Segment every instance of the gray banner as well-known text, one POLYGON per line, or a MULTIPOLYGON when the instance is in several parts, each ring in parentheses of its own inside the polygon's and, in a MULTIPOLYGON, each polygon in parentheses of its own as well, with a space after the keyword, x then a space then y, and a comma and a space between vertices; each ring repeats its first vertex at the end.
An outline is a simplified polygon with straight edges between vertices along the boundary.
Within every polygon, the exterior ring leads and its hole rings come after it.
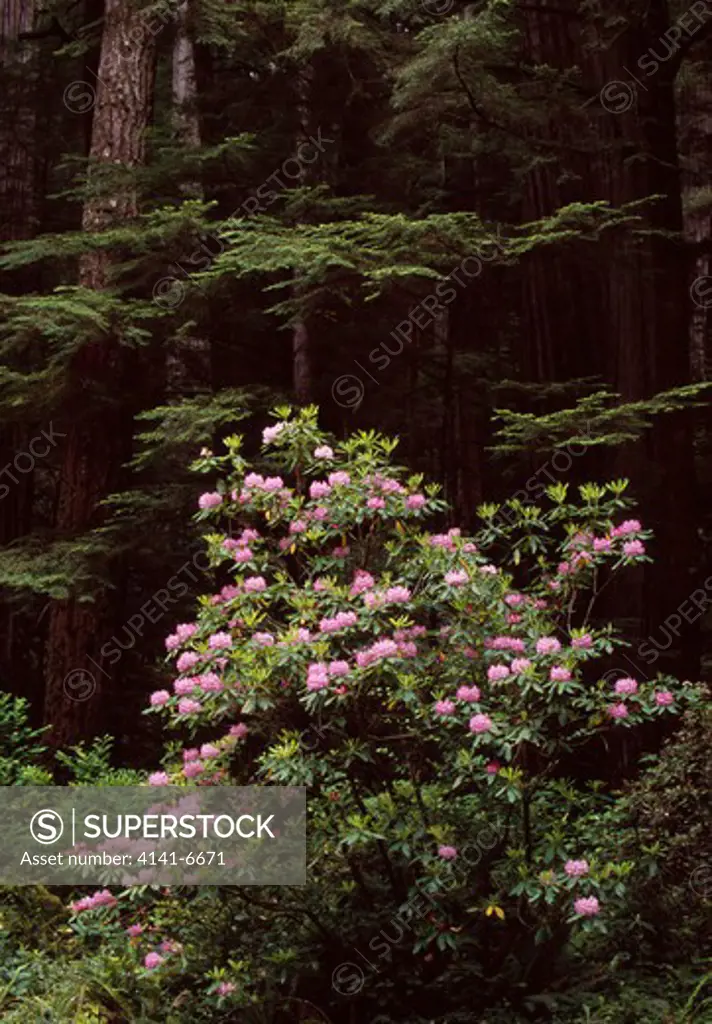
POLYGON ((0 819, 3 825, 0 846, 0 884, 163 885, 306 885, 306 790, 302 787, 145 787, 28 787, 0 787, 0 819))

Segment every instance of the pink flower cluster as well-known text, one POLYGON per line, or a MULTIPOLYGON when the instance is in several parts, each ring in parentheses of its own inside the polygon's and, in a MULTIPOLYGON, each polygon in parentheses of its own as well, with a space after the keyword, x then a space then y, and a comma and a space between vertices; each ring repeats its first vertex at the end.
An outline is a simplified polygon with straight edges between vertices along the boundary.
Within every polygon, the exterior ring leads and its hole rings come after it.
POLYGON ((543 655, 555 653, 561 650, 561 643, 557 638, 545 636, 538 639, 536 643, 536 652, 543 655))
POLYGON ((356 570, 350 590, 351 596, 357 596, 362 593, 371 589, 375 586, 375 580, 373 576, 367 572, 362 570, 356 570))
POLYGON ((515 658, 511 663, 510 668, 511 672, 516 675, 521 674, 532 666, 532 662, 526 658, 515 658))
POLYGON ((519 638, 504 636, 498 636, 493 638, 489 638, 485 641, 484 645, 486 649, 497 650, 508 650, 519 653, 523 653, 526 648, 525 641, 519 638))
POLYGON ((600 910, 600 905, 598 899, 594 896, 589 897, 582 897, 574 901, 574 909, 576 913, 582 916, 594 916, 598 914, 600 910))
POLYGON ((358 652, 356 656, 357 665, 362 668, 366 668, 381 661, 386 658, 400 655, 399 644, 395 641, 387 637, 376 642, 370 647, 358 652))
POLYGON ((570 877, 577 878, 585 876, 589 871, 589 863, 584 859, 579 860, 567 860, 564 867, 565 874, 570 877))
POLYGON ((475 734, 481 734, 490 731, 492 727, 492 720, 487 714, 477 714, 470 719, 469 726, 470 731, 475 734))
POLYGON ((460 528, 452 528, 445 534, 439 534, 431 535, 429 539, 430 545, 434 547, 440 547, 450 551, 457 551, 457 546, 456 542, 462 534, 460 528))
POLYGON ((201 510, 206 510, 217 507, 223 503, 223 496, 217 492, 207 492, 200 496, 198 503, 201 510))
POLYGON ((364 602, 366 606, 371 609, 376 608, 395 603, 408 603, 411 598, 411 592, 406 586, 397 585, 382 591, 369 591, 364 594, 364 602))
POLYGON ((183 643, 195 634, 198 627, 194 622, 189 624, 179 624, 176 628, 175 633, 168 636, 165 641, 166 649, 170 651, 177 649, 183 643))
POLYGON ((351 611, 346 612, 342 611, 337 613, 335 617, 326 617, 321 620, 319 624, 319 628, 320 632, 330 634, 354 626, 358 623, 358 617, 356 613, 351 611))
POLYGON ((112 907, 117 905, 118 901, 109 890, 105 889, 96 892, 90 896, 84 897, 70 904, 71 911, 76 914, 95 909, 99 907, 112 907))
POLYGON ((287 425, 283 422, 278 422, 277 424, 265 428, 262 433, 263 444, 268 445, 274 442, 284 430, 287 425))
POLYGON ((638 685, 637 681, 629 677, 625 677, 616 681, 614 688, 615 693, 619 695, 632 695, 637 693, 638 689, 638 685))
POLYGON ((244 487, 247 491, 254 490, 261 491, 265 493, 274 493, 284 489, 284 481, 280 476, 263 478, 262 475, 255 473, 248 473, 244 480, 244 487))
POLYGON ((500 664, 496 664, 489 667, 487 671, 487 676, 489 681, 494 683, 499 682, 507 678, 510 674, 510 670, 508 666, 500 664))
POLYGON ((442 859, 447 860, 454 860, 457 856, 457 850, 455 847, 448 845, 441 845, 438 849, 438 854, 442 859))
POLYGON ((332 679, 347 676, 350 672, 350 667, 347 661, 337 660, 330 663, 321 662, 311 663, 308 667, 307 681, 306 685, 308 691, 317 691, 326 688, 332 679))

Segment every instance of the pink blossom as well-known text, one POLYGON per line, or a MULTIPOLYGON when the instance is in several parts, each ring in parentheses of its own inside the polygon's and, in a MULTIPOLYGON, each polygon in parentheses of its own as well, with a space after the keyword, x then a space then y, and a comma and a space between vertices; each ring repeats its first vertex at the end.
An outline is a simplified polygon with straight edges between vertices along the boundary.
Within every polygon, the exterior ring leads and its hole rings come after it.
POLYGON ((150 694, 150 702, 151 706, 157 707, 165 705, 170 699, 170 693, 166 690, 158 690, 150 694))
POLYGON ((589 863, 584 859, 579 860, 569 860, 565 863, 564 870, 567 876, 576 878, 585 876, 589 871, 589 863))
POLYGON ((364 668, 376 663, 384 658, 393 656, 399 653, 398 644, 390 639, 386 638, 376 642, 369 648, 358 652, 356 656, 357 665, 364 668))
POLYGON ((247 563, 253 559, 253 553, 249 547, 243 547, 235 551, 234 557, 235 563, 242 564, 247 563))
POLYGON ((186 778, 193 778, 203 772, 204 766, 202 762, 198 760, 186 762, 183 768, 183 773, 186 778))
POLYGON ((612 540, 608 537, 604 537, 600 538, 594 538, 593 547, 594 552, 609 552, 612 548, 612 540))
POLYGON ((184 762, 187 762, 197 760, 201 754, 197 748, 189 748, 183 750, 183 758, 184 762))
POLYGON ((611 530, 611 535, 616 537, 623 536, 642 531, 642 525, 637 519, 632 519, 630 520, 626 520, 618 526, 611 530))
POLYGON ((202 705, 197 701, 183 696, 178 703, 178 713, 182 715, 192 714, 196 714, 202 711, 202 705))
POLYGON ((149 952, 144 959, 144 966, 150 970, 155 969, 163 963, 164 959, 158 952, 149 952))
POLYGON ((156 772, 149 775, 148 780, 149 785, 156 786, 164 786, 170 784, 170 779, 166 772, 160 771, 161 772, 156 772))
POLYGON ((332 661, 328 666, 328 674, 332 677, 341 677, 350 674, 350 667, 347 661, 341 660, 332 661))
POLYGON ((332 553, 334 557, 339 558, 343 558, 347 557, 350 552, 350 547, 347 545, 343 546, 338 546, 334 547, 332 553))
POLYGON ((170 954, 182 951, 182 945, 174 940, 170 939, 166 939, 161 944, 160 948, 162 952, 170 954))
POLYGON ((445 548, 452 551, 456 550, 456 546, 452 538, 447 534, 434 534, 429 539, 430 546, 445 548))
POLYGON ((456 694, 457 699, 468 702, 476 702, 480 700, 481 694, 479 688, 475 685, 470 686, 466 685, 462 685, 457 689, 456 694))
POLYGON ((258 540, 260 535, 256 529, 252 528, 245 528, 242 532, 238 540, 239 544, 245 546, 251 542, 258 540))
POLYGON ((325 481, 313 481, 310 486, 309 492, 312 499, 322 498, 328 496, 332 490, 330 484, 325 481))
POLYGON ((198 684, 203 692, 219 692, 224 689, 224 685, 221 679, 214 672, 206 672, 197 677, 198 684))
POLYGON ((264 647, 269 647, 274 645, 275 639, 273 635, 267 632, 257 632, 252 636, 252 640, 259 646, 264 647))
POLYGON ((225 632, 219 632, 210 636, 208 640, 208 647, 212 649, 220 649, 232 647, 232 638, 230 634, 225 632))
POLYGON ((407 603, 411 598, 411 593, 409 589, 404 586, 397 585, 387 589, 385 593, 385 599, 386 603, 407 603))
POLYGON ((351 611, 347 612, 342 611, 332 618, 326 617, 321 620, 319 626, 320 633, 333 633, 345 628, 355 626, 358 622, 358 617, 356 613, 351 611))
POLYGON ((524 595, 516 593, 507 595, 504 599, 505 603, 511 608, 518 607, 525 603, 526 599, 524 595))
POLYGON ((438 849, 438 854, 442 859, 447 860, 454 860, 457 856, 457 850, 455 847, 448 845, 441 845, 438 849))
POLYGON ((634 556, 643 555, 645 552, 645 545, 639 540, 631 540, 623 544, 623 551, 625 555, 630 557, 634 556))
POLYGON ((371 497, 366 501, 367 508, 374 510, 382 509, 386 507, 386 501, 381 497, 375 496, 377 497, 371 497))
POLYGON ((218 747, 211 743, 205 743, 201 745, 200 752, 200 756, 203 758, 211 758, 218 757, 221 752, 218 747))
POLYGON ((490 682, 497 682, 506 679, 510 674, 510 670, 508 666, 499 664, 496 664, 489 667, 487 671, 487 676, 490 682))
POLYGON ((129 926, 126 930, 127 934, 131 937, 136 937, 142 934, 144 930, 143 926, 137 923, 129 926))
POLYGON ((510 669, 513 674, 519 674, 525 671, 531 667, 532 663, 528 658, 516 658, 511 662, 510 669))
POLYGON ((398 481, 391 479, 379 479, 378 484, 383 493, 399 494, 404 492, 404 488, 398 481))
POLYGON ((485 646, 489 649, 498 650, 509 650, 519 652, 524 652, 525 648, 525 642, 520 638, 511 637, 505 636, 499 636, 485 642, 485 646))
POLYGON ((616 681, 614 688, 615 693, 621 695, 631 695, 637 693, 638 689, 638 685, 637 681, 629 677, 625 677, 616 681))
POLYGON ((332 487, 337 486, 345 486, 349 484, 351 479, 348 473, 344 471, 336 471, 328 475, 328 482, 332 487))
POLYGON ((190 651, 181 654, 178 659, 176 665, 178 671, 182 673, 191 669, 200 661, 200 654, 190 651))
POLYGON ((614 705, 609 706, 607 710, 610 717, 614 719, 623 719, 628 717, 628 710, 626 704, 621 702, 614 705))
POLYGON ((558 652, 561 648, 561 643, 554 637, 546 636, 538 639, 536 643, 536 649, 539 654, 548 654, 558 652))
POLYGON ((334 458, 334 453, 331 447, 327 445, 320 445, 313 451, 314 458, 328 460, 334 458))
POLYGON ((218 492, 206 492, 200 496, 198 503, 200 508, 203 510, 214 508, 222 504, 223 498, 218 492))
POLYGON ((367 590, 371 589, 375 585, 375 581, 372 575, 362 570, 357 570, 354 576, 353 582, 350 589, 350 594, 356 596, 367 590))
POLYGON ((670 706, 674 701, 674 696, 670 691, 664 690, 655 693, 654 697, 655 703, 659 706, 670 706))
POLYGON ((599 913, 600 907, 598 899, 594 896, 589 897, 582 897, 574 901, 574 909, 576 913, 582 916, 593 916, 599 913))
POLYGON ((566 575, 570 573, 572 568, 571 564, 567 561, 563 561, 558 564, 557 568, 557 572, 561 575, 566 575))
POLYGON ((499 771, 501 767, 500 763, 496 760, 488 763, 485 770, 488 775, 496 775, 499 771))
POLYGON ((451 586, 460 586, 468 582, 468 573, 464 570, 451 570, 446 573, 444 578, 446 583, 451 586))
POLYGON ((402 641, 398 643, 398 652, 401 657, 406 658, 413 658, 417 656, 418 652, 417 645, 411 641, 402 641))
POLYGON ((328 509, 323 506, 318 506, 312 510, 311 514, 311 518, 318 521, 322 521, 327 518, 328 514, 328 509))
POLYGON ((522 621, 522 615, 515 613, 508 613, 506 617, 506 621, 508 625, 516 625, 522 621))
POLYGON ((84 897, 70 905, 74 914, 95 909, 101 906, 112 907, 117 905, 118 901, 108 889, 99 890, 90 896, 84 897))
POLYGON ((265 591, 267 584, 262 576, 257 576, 255 577, 249 577, 244 580, 244 590, 249 593, 255 593, 265 591))
POLYGON ((492 727, 492 721, 490 717, 485 714, 477 714, 470 719, 469 728, 472 733, 481 734, 490 731, 492 727))
POLYGON ((585 634, 581 636, 572 638, 571 643, 571 647, 578 649, 590 649, 593 642, 592 638, 590 634, 585 634))
POLYGON ((248 727, 243 723, 238 723, 231 726, 229 730, 229 735, 236 738, 241 739, 245 737, 248 733, 248 727))
POLYGON ((285 428, 286 424, 284 422, 280 422, 272 426, 267 427, 263 430, 262 435, 263 444, 267 445, 272 443, 282 432, 285 428))
POLYGON ((553 682, 566 682, 571 680, 572 676, 568 668, 561 666, 553 666, 550 671, 550 680, 553 682))
POLYGON ((307 528, 307 523, 302 520, 296 520, 291 522, 289 528, 289 533, 292 535, 297 535, 305 532, 307 528))
POLYGON ((406 500, 406 507, 410 509, 419 509, 424 507, 426 503, 426 499, 424 495, 420 494, 410 494, 406 500))
POLYGON ((267 493, 274 493, 280 490, 284 487, 284 482, 282 478, 278 476, 274 477, 269 477, 264 480, 261 486, 262 490, 267 493))
POLYGON ((218 995, 222 997, 226 996, 230 994, 236 990, 236 986, 234 983, 227 981, 221 981, 218 985, 216 991, 218 995))
POLYGON ((451 716, 455 711, 456 707, 453 701, 449 700, 438 700, 435 705, 435 710, 438 715, 445 716, 451 716))
POLYGON ((198 684, 194 677, 185 677, 174 680, 173 687, 175 693, 180 696, 185 696, 192 693, 198 684))
POLYGON ((315 691, 323 689, 327 687, 329 683, 328 666, 324 663, 313 663, 308 666, 307 683, 307 689, 310 691, 315 691))

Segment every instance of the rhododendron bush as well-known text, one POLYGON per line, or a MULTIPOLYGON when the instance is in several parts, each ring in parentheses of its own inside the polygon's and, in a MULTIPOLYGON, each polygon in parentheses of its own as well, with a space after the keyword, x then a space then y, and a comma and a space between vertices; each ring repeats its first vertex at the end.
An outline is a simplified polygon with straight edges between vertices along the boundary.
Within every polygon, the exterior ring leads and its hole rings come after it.
POLYGON ((621 762, 632 729, 657 719, 668 719, 701 699, 696 687, 667 678, 648 681, 603 672, 619 641, 609 625, 598 620, 596 598, 614 574, 644 562, 649 534, 630 513, 624 482, 584 486, 573 503, 564 484, 548 487, 545 507, 485 507, 478 537, 446 526, 446 506, 436 489, 392 464, 395 442, 368 432, 338 442, 318 430, 316 410, 281 410, 264 431, 260 463, 248 466, 238 437, 227 438, 225 455, 203 451, 195 466, 210 481, 197 512, 217 581, 216 594, 200 596, 194 622, 176 624, 165 643, 173 681, 151 695, 147 713, 161 718, 171 739, 147 782, 157 785, 304 785, 308 787, 308 883, 305 889, 138 891, 76 908, 78 923, 97 915, 114 922, 139 987, 163 984, 191 1019, 210 1019, 208 1007, 285 1006, 288 998, 315 1003, 335 1020, 480 1020, 485 1009, 502 1005, 521 1010, 625 913, 626 886, 637 862, 619 859, 616 838, 600 826, 613 795, 606 766, 621 762))

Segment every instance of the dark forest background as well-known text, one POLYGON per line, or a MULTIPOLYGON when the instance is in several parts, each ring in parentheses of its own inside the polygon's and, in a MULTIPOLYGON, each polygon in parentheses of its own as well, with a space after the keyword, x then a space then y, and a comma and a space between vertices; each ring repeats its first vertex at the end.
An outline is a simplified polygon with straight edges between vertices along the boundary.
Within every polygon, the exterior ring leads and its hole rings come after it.
POLYGON ((254 452, 274 401, 319 404, 323 426, 339 434, 372 427, 401 436, 400 459, 441 482, 459 526, 476 526, 478 504, 536 492, 543 482, 629 477, 645 526, 654 529, 653 563, 609 596, 607 609, 632 641, 631 663, 642 674, 641 642, 659 652, 658 668, 696 678, 709 651, 703 616, 676 611, 710 574, 708 509, 712 471, 707 373, 712 305, 712 5, 651 0, 483 0, 474 4, 448 0, 193 0, 141 6, 131 0, 1 0, 0 76, 0 687, 28 698, 56 746, 112 731, 120 757, 151 764, 157 740, 139 716, 147 694, 160 683, 163 637, 190 613, 197 536, 189 523, 203 482, 186 471, 201 446, 216 447, 223 432, 240 429, 254 452), (152 598, 170 582, 171 602, 157 613, 152 598))

